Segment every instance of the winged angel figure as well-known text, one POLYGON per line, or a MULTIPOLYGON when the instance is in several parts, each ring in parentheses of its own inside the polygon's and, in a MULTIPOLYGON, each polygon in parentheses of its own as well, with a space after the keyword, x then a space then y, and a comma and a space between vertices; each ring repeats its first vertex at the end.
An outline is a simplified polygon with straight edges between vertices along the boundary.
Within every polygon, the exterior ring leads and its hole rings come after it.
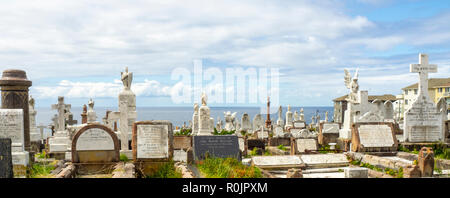
POLYGON ((350 93, 347 99, 348 101, 353 102, 353 103, 357 101, 357 93, 359 89, 358 80, 358 69, 357 68, 353 78, 351 77, 350 72, 346 69, 344 69, 345 73, 345 77, 344 78, 346 87, 349 89, 350 89, 350 93))

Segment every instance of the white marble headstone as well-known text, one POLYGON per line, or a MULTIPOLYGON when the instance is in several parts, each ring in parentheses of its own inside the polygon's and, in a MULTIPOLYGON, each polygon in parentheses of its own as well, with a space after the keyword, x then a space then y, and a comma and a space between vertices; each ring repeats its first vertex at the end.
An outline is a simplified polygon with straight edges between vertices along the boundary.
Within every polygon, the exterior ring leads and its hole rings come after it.
POLYGON ((151 125, 141 124, 137 126, 137 159, 146 159, 169 158, 169 143, 168 134, 169 130, 168 125, 151 125))
POLYGON ((297 146, 298 152, 305 152, 305 150, 314 150, 312 151, 318 150, 317 144, 317 140, 313 139, 296 139, 297 146))
POLYGON ((391 129, 388 125, 360 125, 358 128, 359 133, 360 143, 363 147, 367 148, 372 147, 390 147, 394 146, 394 141, 391 129))
POLYGON ((76 148, 79 151, 85 151, 104 150, 114 150, 114 143, 112 138, 107 131, 104 130, 99 128, 92 128, 88 129, 79 136, 77 141, 76 148))

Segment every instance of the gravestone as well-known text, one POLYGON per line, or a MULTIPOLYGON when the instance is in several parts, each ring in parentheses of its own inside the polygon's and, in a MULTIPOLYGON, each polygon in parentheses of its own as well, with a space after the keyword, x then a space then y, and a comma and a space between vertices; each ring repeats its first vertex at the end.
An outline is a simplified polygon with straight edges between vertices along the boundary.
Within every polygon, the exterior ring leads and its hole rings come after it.
POLYGON ((58 99, 58 103, 52 105, 52 109, 57 109, 58 113, 55 120, 54 118, 56 133, 51 138, 50 137, 48 142, 49 146, 49 153, 54 157, 58 159, 64 159, 67 151, 70 150, 71 145, 70 142, 70 138, 67 130, 66 129, 66 122, 65 115, 67 111, 71 108, 71 104, 65 104, 64 101, 64 97, 59 95, 58 99))
POLYGON ((241 131, 251 132, 252 130, 252 126, 251 124, 249 115, 246 113, 245 112, 242 116, 241 121, 242 125, 240 129, 241 129, 241 131))
POLYGON ((404 133, 403 137, 405 142, 428 142, 445 141, 445 133, 443 127, 443 118, 442 114, 430 98, 428 94, 428 73, 437 73, 437 65, 432 64, 428 64, 428 56, 425 54, 419 54, 419 64, 410 64, 410 72, 415 73, 419 73, 418 93, 417 97, 412 103, 410 108, 405 111, 404 116, 404 133))
POLYGON ((338 138, 339 138, 340 123, 336 123, 324 122, 319 124, 319 130, 318 143, 322 145, 327 145, 330 143, 336 143, 338 138))
POLYGON ((12 161, 14 173, 15 177, 26 177, 26 170, 30 160, 29 152, 25 151, 24 144, 24 134, 23 113, 23 109, 0 109, 0 138, 10 138, 11 140, 12 161))
POLYGON ((357 152, 393 152, 397 151, 398 144, 393 127, 392 123, 356 123, 352 130, 352 151, 357 152))
POLYGON ((12 151, 11 149, 12 143, 10 138, 0 138, 0 178, 13 178, 14 174, 13 170, 12 155, 12 151))
POLYGON ((99 124, 90 124, 81 128, 74 136, 72 142, 72 163, 93 164, 109 164, 119 161, 119 141, 116 134, 109 128, 107 126, 99 124))
POLYGON ((263 151, 265 151, 265 141, 260 139, 249 139, 248 138, 247 143, 248 150, 252 150, 256 147, 257 148, 259 148, 263 151))
POLYGON ((159 162, 170 161, 173 157, 173 138, 172 123, 168 121, 141 121, 135 123, 133 127, 133 138, 132 142, 133 152, 133 157, 134 161, 139 162, 159 162))
POLYGON ((192 147, 192 136, 173 136, 173 149, 178 150, 184 149, 185 150, 191 147, 192 147))
POLYGON ((211 129, 211 124, 210 109, 207 105, 207 97, 205 93, 203 93, 202 96, 201 101, 202 99, 202 105, 199 109, 199 130, 197 134, 198 135, 211 135, 211 134, 213 131, 212 127, 211 129))
POLYGON ((301 120, 297 121, 294 121, 293 124, 293 128, 298 129, 302 129, 306 128, 306 123, 304 121, 300 121, 301 120))
POLYGON ((291 127, 293 127, 293 112, 292 114, 290 105, 288 105, 286 115, 286 122, 284 128, 287 129, 291 127))
POLYGON ((224 129, 228 131, 231 131, 236 129, 235 124, 236 126, 235 122, 235 119, 237 112, 231 113, 229 110, 228 112, 224 112, 225 122, 225 124, 224 129))
POLYGON ((239 146, 238 137, 234 135, 210 135, 206 136, 193 136, 193 148, 195 160, 200 160, 204 159, 206 155, 213 157, 225 158, 229 157, 238 159, 240 162, 241 158, 239 146))
POLYGON ((87 123, 92 123, 96 122, 97 118, 96 112, 94 110, 94 106, 95 104, 91 97, 88 103, 89 108, 87 112, 87 123))
POLYGON ((299 153, 304 153, 307 151, 305 150, 312 151, 316 151, 318 150, 318 146, 317 141, 316 139, 296 139, 297 147, 299 153))
POLYGON ((261 114, 256 114, 253 120, 253 131, 250 133, 254 133, 252 132, 259 130, 264 127, 264 120, 263 122, 261 114))

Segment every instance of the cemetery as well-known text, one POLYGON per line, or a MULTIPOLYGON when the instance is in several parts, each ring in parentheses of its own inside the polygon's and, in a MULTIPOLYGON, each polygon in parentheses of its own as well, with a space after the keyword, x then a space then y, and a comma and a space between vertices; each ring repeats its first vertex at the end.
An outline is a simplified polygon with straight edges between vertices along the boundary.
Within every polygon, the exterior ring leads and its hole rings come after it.
POLYGON ((369 100, 368 90, 361 90, 358 83, 359 73, 358 69, 352 76, 349 71, 344 70, 344 84, 349 91, 344 108, 337 120, 336 112, 325 112, 323 118, 318 114, 306 119, 303 108, 292 108, 289 104, 285 113, 279 105, 276 121, 271 121, 270 98, 267 98, 267 114, 256 114, 253 118, 246 112, 226 111, 214 121, 206 93, 201 94, 200 103, 193 103, 192 119, 184 122, 183 126, 175 126, 171 120, 139 120, 136 105, 136 96, 132 88, 133 73, 126 68, 120 75, 123 85, 122 90, 117 97, 118 111, 108 111, 100 122, 95 109, 95 98, 91 98, 84 107, 75 107, 66 103, 64 96, 54 96, 55 102, 51 107, 56 112, 49 127, 36 124, 36 101, 29 93, 29 87, 33 85, 23 70, 4 70, 0 82, 1 89, 0 130, 0 178, 276 178, 409 178, 428 177, 437 178, 450 176, 450 141, 448 107, 443 99, 434 104, 428 93, 428 73, 437 72, 437 65, 429 64, 427 54, 419 54, 419 64, 410 64, 410 72, 418 74, 418 95, 409 108, 405 111, 403 120, 395 119, 393 101, 369 100), (83 108, 80 124, 73 116, 71 108, 83 108), (52 135, 45 139, 43 135, 44 129, 52 129, 52 135))

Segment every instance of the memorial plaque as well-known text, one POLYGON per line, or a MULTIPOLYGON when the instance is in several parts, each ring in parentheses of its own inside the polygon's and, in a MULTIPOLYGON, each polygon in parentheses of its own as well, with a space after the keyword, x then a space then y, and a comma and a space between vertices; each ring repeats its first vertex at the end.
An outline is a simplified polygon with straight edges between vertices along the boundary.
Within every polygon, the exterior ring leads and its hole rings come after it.
POLYGON ((352 151, 359 152, 389 152, 396 151, 398 145, 397 140, 395 134, 393 130, 393 124, 384 122, 385 123, 358 123, 353 126, 352 131, 352 151))
POLYGON ((283 156, 279 155, 281 156, 256 156, 252 157, 252 164, 261 168, 268 168, 266 169, 273 168, 299 168, 304 167, 304 163, 303 162, 300 158, 299 156, 283 156))
POLYGON ((105 130, 98 128, 90 128, 80 135, 77 142, 77 150, 79 151, 100 150, 114 150, 114 143, 112 137, 105 130))
POLYGON ((11 144, 11 139, 7 138, 0 138, 0 178, 13 178, 14 172, 13 173, 12 153, 11 147, 12 143, 11 144))
POLYGON ((441 140, 442 132, 442 117, 440 113, 436 109, 433 104, 424 102, 421 103, 417 102, 407 111, 406 121, 409 133, 408 138, 410 142, 435 142, 441 140))
POLYGON ((169 158, 168 131, 168 125, 147 125, 143 124, 137 126, 137 158, 140 159, 147 158, 145 159, 158 158, 169 158))
POLYGON ((238 159, 240 161, 241 159, 239 145, 238 137, 234 135, 219 135, 215 136, 211 135, 206 136, 193 136, 193 145, 194 155, 196 160, 200 159, 204 159, 205 155, 208 153, 209 156, 214 157, 225 158, 230 157, 238 159))
POLYGON ((339 124, 337 123, 324 123, 323 126, 322 133, 334 133, 339 134, 339 124))
POLYGON ((304 150, 314 151, 318 150, 318 147, 317 140, 313 139, 296 139, 297 146, 298 152, 303 153, 306 151, 304 150))
POLYGON ((174 149, 187 149, 191 147, 192 147, 192 136, 173 136, 174 140, 173 141, 174 149))
POLYGON ((393 135, 391 128, 387 125, 360 125, 358 129, 360 138, 360 142, 362 146, 367 147, 390 147, 394 146, 393 135))
MULTIPOLYGON (((166 161, 173 158, 174 142, 174 138, 172 128, 172 123, 168 121, 142 121, 134 123, 133 128, 133 141, 132 145, 133 151, 133 158, 138 161, 166 161)), ((185 147, 189 145, 177 145, 185 147)), ((189 144, 189 140, 188 142, 183 142, 189 144)))

